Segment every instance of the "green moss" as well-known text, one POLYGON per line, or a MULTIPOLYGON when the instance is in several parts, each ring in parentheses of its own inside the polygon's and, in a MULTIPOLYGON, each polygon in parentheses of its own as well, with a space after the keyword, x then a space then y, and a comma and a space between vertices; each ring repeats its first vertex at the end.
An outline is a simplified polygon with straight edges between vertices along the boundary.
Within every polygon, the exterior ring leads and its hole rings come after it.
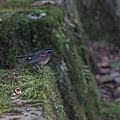
MULTIPOLYGON (((78 120, 76 119, 80 119, 84 120, 87 119, 86 115, 87 113, 88 118, 91 119, 95 120, 98 115, 99 117, 100 111, 100 107, 101 109, 100 102, 100 98, 98 93, 98 89, 95 82, 94 78, 90 70, 90 69, 89 65, 85 65, 85 62, 83 62, 83 58, 80 56, 81 50, 81 48, 77 47, 79 44, 78 45, 74 42, 78 40, 75 36, 69 35, 71 34, 66 29, 68 28, 62 24, 62 25, 57 32, 58 39, 58 43, 62 46, 59 46, 60 54, 63 58, 64 58, 67 69, 66 72, 68 72, 68 74, 67 78, 65 74, 64 78, 65 77, 64 79, 68 79, 66 81, 67 86, 65 87, 64 85, 64 94, 68 94, 68 101, 71 100, 71 103, 68 102, 68 106, 72 106, 73 107, 74 115, 75 115, 73 119, 78 120), (60 38, 58 37, 61 36, 60 38)), ((86 51, 84 52, 88 57, 88 52, 87 54, 86 51)), ((85 45, 83 44, 82 44, 83 46, 85 45)), ((85 57, 85 58, 86 59, 87 57, 85 57)), ((72 34, 74 35, 74 33, 72 34)), ((83 54, 83 51, 82 52, 83 54)))
POLYGON ((53 31, 55 29, 58 27, 58 23, 60 20, 62 16, 62 12, 60 6, 53 6, 45 5, 37 8, 35 8, 24 10, 12 10, 8 12, 6 12, 8 11, 3 9, 0 13, 2 17, 2 21, 0 21, 0 29, 2 29, 2 31, 0 33, 1 45, 0 43, 1 54, 3 58, 1 62, 1 65, 5 67, 8 67, 12 68, 15 66, 16 62, 15 56, 16 56, 22 53, 23 54, 29 53, 34 51, 34 48, 42 49, 42 48, 46 47, 46 43, 47 43, 47 47, 52 48, 54 44, 53 43, 56 39, 56 38, 53 31), (33 18, 34 16, 38 16, 38 17, 43 13, 47 14, 46 15, 46 16, 36 19, 32 19, 28 17, 28 15, 32 14, 33 18), (7 55, 3 55, 3 53, 7 53, 7 55), (3 15, 6 13, 7 13, 7 15, 3 15))
MULTIPOLYGON (((81 67, 84 65, 86 66, 84 61, 89 54, 85 51, 86 46, 85 45, 84 37, 82 32, 82 28, 79 24, 72 21, 67 22, 63 21, 64 17, 63 16, 62 10, 60 6, 43 5, 36 8, 29 9, 25 10, 17 10, 19 11, 12 10, 13 14, 10 16, 3 17, 3 21, 0 22, 0 27, 2 31, 0 35, 0 38, 2 42, 1 47, 2 53, 2 58, 1 64, 3 68, 7 67, 9 68, 22 66, 26 65, 24 60, 19 61, 15 59, 15 56, 23 54, 29 54, 34 51, 34 48, 40 49, 45 47, 54 49, 55 51, 52 56, 50 65, 52 66, 56 73, 57 79, 60 75, 60 78, 64 81, 59 83, 59 87, 61 91, 62 96, 64 100, 64 105, 68 115, 70 119, 79 120, 86 120, 88 116, 90 120, 94 120, 97 117, 99 109, 99 105, 100 103, 98 93, 95 82, 93 77, 91 77, 91 73, 90 68, 85 68, 81 67), (31 13, 37 16, 42 13, 46 13, 46 16, 39 19, 31 19, 26 16, 31 13), (3 55, 4 51, 7 55, 3 55), (84 59, 83 60, 84 54, 86 54, 84 59)), ((26 97, 30 99, 31 97, 35 99, 39 98, 42 103, 43 103, 45 108, 46 120, 51 118, 52 120, 56 119, 56 117, 62 120, 63 119, 60 114, 63 108, 57 101, 54 101, 51 94, 44 94, 44 92, 48 93, 50 92, 54 95, 54 86, 49 87, 50 85, 48 82, 52 82, 51 81, 48 76, 39 76, 39 79, 29 74, 19 75, 19 78, 22 83, 20 87, 25 91, 22 95, 22 97, 26 97), (35 90, 39 88, 40 89, 39 96, 38 95, 38 91, 35 90), (34 89, 31 85, 35 84, 34 89), (52 116, 52 113, 54 113, 55 117, 52 116), (50 98, 51 102, 47 99, 50 98), (33 83, 32 79, 35 79, 33 83), (59 106, 60 110, 57 110, 59 106), (40 78, 41 82, 38 81, 40 78), (53 108, 50 107, 52 104, 53 108), (49 80, 47 81, 45 79, 45 78, 49 80), (27 81, 32 81, 28 83, 27 81)), ((59 99, 58 96, 55 96, 54 97, 59 99)), ((19 84, 19 79, 18 82, 19 84)))
MULTIPOLYGON (((23 99, 31 99, 36 102, 37 101, 43 106, 44 112, 43 110, 44 119, 47 120, 54 120, 58 119, 59 120, 65 120, 67 119, 65 114, 63 104, 61 98, 61 97, 57 88, 56 80, 55 79, 54 74, 50 69, 49 67, 44 67, 44 73, 40 74, 39 72, 32 72, 32 73, 26 69, 18 70, 17 69, 11 70, 0 70, 0 88, 1 86, 0 93, 0 113, 3 112, 7 111, 15 105, 10 102, 10 98, 15 88, 19 87, 21 89, 22 93, 19 97, 23 99)), ((35 67, 34 69, 31 70, 35 70, 35 67)))
POLYGON ((104 102, 102 103, 103 109, 102 113, 107 116, 112 116, 116 117, 117 120, 119 120, 120 118, 120 102, 118 101, 110 101, 108 102, 104 102))
POLYGON ((27 8, 29 4, 35 1, 36 0, 6 0, 4 4, 3 3, 3 8, 6 9, 23 9, 24 8, 25 10, 26 6, 27 8))

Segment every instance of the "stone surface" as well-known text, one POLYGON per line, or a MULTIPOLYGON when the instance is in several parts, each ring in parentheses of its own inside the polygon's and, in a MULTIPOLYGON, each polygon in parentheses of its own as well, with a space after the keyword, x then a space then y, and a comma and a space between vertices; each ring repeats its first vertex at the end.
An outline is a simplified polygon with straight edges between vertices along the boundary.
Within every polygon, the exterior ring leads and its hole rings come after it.
POLYGON ((113 81, 113 78, 111 76, 107 75, 104 75, 100 77, 98 82, 102 83, 106 82, 113 81))
POLYGON ((120 87, 117 87, 114 91, 114 97, 116 98, 120 98, 120 87))
POLYGON ((14 108, 15 111, 14 112, 2 114, 0 120, 43 120, 43 115, 42 117, 43 112, 43 108, 40 106, 33 107, 31 106, 25 106, 27 107, 22 107, 16 108, 18 107, 14 108))
POLYGON ((115 81, 119 86, 120 84, 120 77, 115 77, 115 81))
POLYGON ((118 72, 113 72, 109 75, 112 77, 116 77, 120 76, 120 73, 118 72))

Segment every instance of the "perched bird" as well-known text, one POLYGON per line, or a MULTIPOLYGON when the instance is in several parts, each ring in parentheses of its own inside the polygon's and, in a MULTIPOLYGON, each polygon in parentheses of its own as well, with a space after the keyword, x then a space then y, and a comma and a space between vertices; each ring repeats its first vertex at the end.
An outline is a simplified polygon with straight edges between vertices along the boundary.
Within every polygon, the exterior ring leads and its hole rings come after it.
POLYGON ((17 56, 17 58, 27 58, 25 59, 29 60, 28 64, 32 64, 32 63, 36 64, 39 69, 40 71, 40 69, 37 63, 39 63, 39 65, 43 65, 47 64, 50 59, 51 55, 51 53, 54 51, 51 49, 43 49, 31 55, 26 55, 22 56, 24 55, 20 56, 17 56))

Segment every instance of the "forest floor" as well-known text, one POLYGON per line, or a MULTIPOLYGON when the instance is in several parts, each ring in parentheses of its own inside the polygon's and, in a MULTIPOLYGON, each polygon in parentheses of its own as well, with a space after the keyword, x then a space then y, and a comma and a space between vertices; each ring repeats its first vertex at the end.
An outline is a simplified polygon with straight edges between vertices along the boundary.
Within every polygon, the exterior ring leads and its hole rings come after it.
POLYGON ((91 59, 93 64, 93 68, 95 77, 99 90, 103 103, 104 108, 103 112, 107 115, 106 116, 105 120, 116 120, 120 119, 120 114, 119 116, 120 110, 120 49, 114 45, 110 43, 106 42, 95 42, 90 45, 90 49, 91 59), (114 116, 116 115, 118 118, 118 119, 114 116))

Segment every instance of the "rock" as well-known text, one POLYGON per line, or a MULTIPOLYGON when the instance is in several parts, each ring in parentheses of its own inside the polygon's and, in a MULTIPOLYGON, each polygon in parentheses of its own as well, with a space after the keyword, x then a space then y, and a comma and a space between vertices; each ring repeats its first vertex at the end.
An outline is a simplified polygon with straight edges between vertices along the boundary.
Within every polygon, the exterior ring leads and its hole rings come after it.
POLYGON ((117 101, 120 101, 120 98, 116 98, 113 100, 117 101))
POLYGON ((101 96, 103 101, 108 101, 106 100, 110 99, 110 96, 105 94, 102 94, 101 96))
POLYGON ((117 87, 114 92, 113 94, 115 98, 120 98, 120 87, 117 87))
POLYGON ((103 75, 105 76, 101 76, 98 82, 100 83, 109 82, 113 81, 113 78, 112 77, 108 75, 103 75))
POLYGON ((57 3, 53 1, 48 0, 50 1, 42 0, 44 1, 37 1, 30 5, 28 6, 31 7, 35 7, 46 4, 53 5, 55 5, 57 3))
POLYGON ((112 69, 108 68, 99 68, 99 73, 106 74, 110 73, 110 70, 112 69))
POLYGON ((100 91, 101 96, 106 98, 106 96, 107 96, 111 97, 112 95, 112 94, 111 90, 106 88, 105 86, 104 88, 100 88, 99 93, 100 91))
POLYGON ((106 101, 110 99, 114 99, 116 101, 120 101, 120 49, 113 45, 107 42, 94 42, 90 47, 90 51, 91 57, 93 61, 95 68, 94 66, 95 74, 95 78, 97 82, 99 89, 99 91, 101 95, 103 101, 106 101))
POLYGON ((99 90, 101 94, 106 94, 107 92, 108 91, 104 88, 100 88, 100 90, 99 90))
POLYGON ((98 74, 96 75, 95 76, 96 79, 100 79, 101 76, 98 74))
POLYGON ((120 84, 120 77, 115 77, 115 81, 119 86, 120 84))
POLYGON ((113 71, 120 72, 120 68, 118 67, 114 68, 113 67, 113 71))
POLYGON ((5 112, 7 113, 1 115, 2 119, 1 117, 0 120, 43 120, 43 111, 42 106, 34 106, 36 107, 32 106, 31 107, 29 106, 20 106, 22 107, 17 107, 13 108, 14 112, 9 113, 5 112))
POLYGON ((113 72, 109 75, 112 77, 116 77, 120 76, 120 73, 118 72, 113 72))
POLYGON ((114 89, 115 87, 115 85, 111 83, 108 83, 103 86, 107 88, 114 89))
POLYGON ((97 63, 97 66, 100 67, 107 67, 108 66, 108 62, 100 62, 102 63, 97 63))

